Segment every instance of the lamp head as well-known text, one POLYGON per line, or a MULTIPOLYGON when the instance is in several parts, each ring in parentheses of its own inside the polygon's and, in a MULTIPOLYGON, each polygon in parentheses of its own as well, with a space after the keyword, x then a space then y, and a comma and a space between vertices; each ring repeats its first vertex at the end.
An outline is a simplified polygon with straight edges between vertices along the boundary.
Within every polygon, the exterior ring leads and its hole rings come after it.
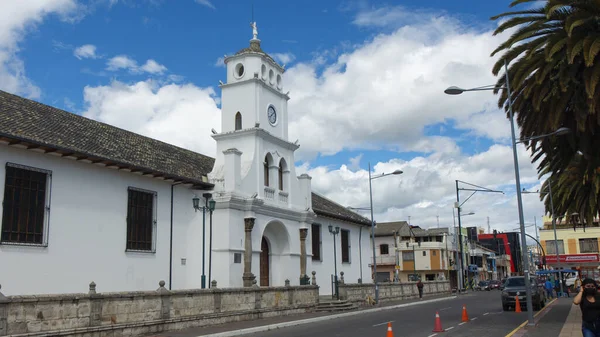
POLYGON ((466 90, 455 86, 450 86, 452 87, 449 87, 443 92, 449 95, 457 95, 461 94, 466 90))
POLYGON ((193 206, 196 211, 198 210, 200 206, 199 207, 200 198, 196 196, 194 196, 193 201, 193 206))
POLYGON ((394 175, 398 175, 403 174, 403 171, 401 170, 395 170, 395 171, 391 173, 394 175))
POLYGON ((211 212, 215 210, 216 206, 216 201, 212 199, 209 202, 209 209, 211 212))
POLYGON ((328 229, 330 233, 334 233, 333 228, 333 227, 334 226, 330 225, 329 224, 328 229))

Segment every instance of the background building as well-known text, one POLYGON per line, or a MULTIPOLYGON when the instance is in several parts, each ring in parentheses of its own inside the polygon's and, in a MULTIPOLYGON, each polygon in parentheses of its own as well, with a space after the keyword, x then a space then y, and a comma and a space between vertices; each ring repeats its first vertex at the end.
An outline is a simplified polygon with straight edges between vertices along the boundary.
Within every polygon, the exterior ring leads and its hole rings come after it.
POLYGON ((450 265, 452 257, 452 246, 448 241, 448 228, 436 228, 425 230, 417 226, 411 226, 406 221, 378 223, 375 230, 375 239, 378 282, 415 281, 419 278, 424 281, 444 280, 449 278, 450 265))
POLYGON ((546 263, 550 268, 557 269, 574 269, 579 271, 582 277, 590 277, 596 279, 600 279, 599 264, 599 252, 600 229, 597 218, 594 222, 592 226, 584 226, 575 220, 568 223, 559 219, 556 220, 556 232, 557 236, 558 250, 560 261, 557 261, 556 254, 556 246, 554 238, 554 232, 551 219, 545 216, 543 228, 540 232, 540 242, 546 253, 546 263))

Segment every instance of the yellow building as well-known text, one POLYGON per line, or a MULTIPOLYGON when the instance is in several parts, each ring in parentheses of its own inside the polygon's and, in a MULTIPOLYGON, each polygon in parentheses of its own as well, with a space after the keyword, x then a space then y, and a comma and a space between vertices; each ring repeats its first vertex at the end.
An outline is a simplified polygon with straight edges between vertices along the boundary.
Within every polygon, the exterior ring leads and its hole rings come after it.
POLYGON ((425 230, 418 227, 412 228, 404 221, 386 223, 378 223, 375 230, 375 235, 377 270, 378 282, 391 282, 398 280, 403 282, 414 281, 419 277, 423 281, 431 281, 449 278, 449 264, 453 257, 451 245, 448 241, 448 228, 436 228, 425 230))
POLYGON ((539 231, 541 245, 545 252, 546 256, 546 262, 549 267, 561 269, 574 269, 579 270, 582 277, 588 277, 596 279, 600 279, 599 261, 599 256, 600 228, 595 221, 593 226, 584 228, 580 225, 574 226, 572 222, 568 224, 557 219, 556 224, 556 235, 558 246, 559 260, 557 263, 556 252, 556 246, 554 238, 554 231, 550 217, 544 217, 544 227, 539 231))

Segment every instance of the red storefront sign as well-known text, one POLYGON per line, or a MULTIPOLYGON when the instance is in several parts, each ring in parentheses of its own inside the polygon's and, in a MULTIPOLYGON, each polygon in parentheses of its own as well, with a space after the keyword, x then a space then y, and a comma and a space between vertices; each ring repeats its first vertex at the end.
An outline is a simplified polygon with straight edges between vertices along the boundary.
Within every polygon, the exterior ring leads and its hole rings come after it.
MULTIPOLYGON (((599 262, 599 254, 559 254, 560 263, 582 263, 595 262, 599 262)), ((556 255, 546 255, 546 263, 557 263, 556 255)))

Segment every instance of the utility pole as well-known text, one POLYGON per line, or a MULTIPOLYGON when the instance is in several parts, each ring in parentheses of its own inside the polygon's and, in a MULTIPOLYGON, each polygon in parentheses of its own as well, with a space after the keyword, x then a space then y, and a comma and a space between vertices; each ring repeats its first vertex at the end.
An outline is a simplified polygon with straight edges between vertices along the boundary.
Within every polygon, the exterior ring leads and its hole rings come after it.
POLYGON ((437 220, 437 228, 440 228, 439 219, 439 215, 436 216, 437 220))
POLYGON ((489 215, 487 218, 488 233, 489 234, 491 234, 490 224, 489 219, 489 215))

